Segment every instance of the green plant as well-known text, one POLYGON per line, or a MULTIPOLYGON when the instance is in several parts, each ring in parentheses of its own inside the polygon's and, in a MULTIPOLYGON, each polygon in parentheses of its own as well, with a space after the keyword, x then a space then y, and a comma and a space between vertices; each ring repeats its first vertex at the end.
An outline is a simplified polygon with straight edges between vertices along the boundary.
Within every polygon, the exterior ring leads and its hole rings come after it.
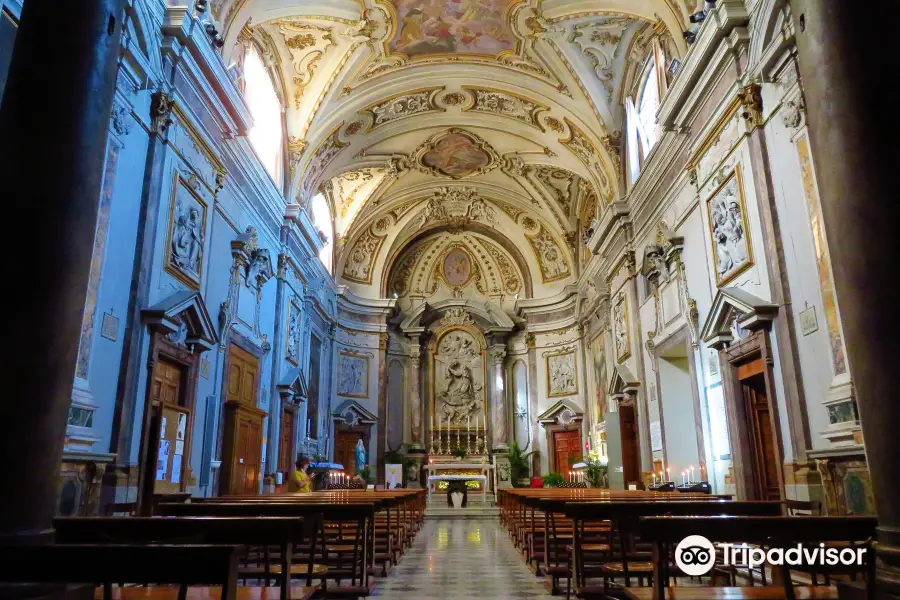
POLYGON ((357 470, 357 473, 367 484, 372 483, 373 479, 371 473, 370 467, 368 465, 361 469, 357 470))
POLYGON ((452 455, 457 458, 463 459, 467 456, 467 452, 465 447, 461 445, 456 445, 452 450, 452 455))
POLYGON ((608 467, 607 463, 600 460, 599 457, 593 457, 589 455, 582 458, 581 460, 586 465, 585 470, 586 478, 592 487, 597 488, 602 487, 608 467))
POLYGON ((402 444, 396 449, 390 449, 385 452, 384 459, 385 464, 398 464, 402 465, 402 472, 404 475, 404 486, 407 480, 417 479, 417 474, 411 471, 416 464, 417 463, 404 452, 404 444, 402 444))
POLYGON ((533 451, 526 453, 520 448, 515 440, 509 446, 507 457, 509 461, 510 469, 510 478, 513 485, 518 486, 520 480, 528 477, 530 470, 528 458, 533 454, 533 451))
POLYGON ((542 477, 542 480, 545 487, 560 487, 565 481, 564 477, 559 473, 550 473, 542 477))

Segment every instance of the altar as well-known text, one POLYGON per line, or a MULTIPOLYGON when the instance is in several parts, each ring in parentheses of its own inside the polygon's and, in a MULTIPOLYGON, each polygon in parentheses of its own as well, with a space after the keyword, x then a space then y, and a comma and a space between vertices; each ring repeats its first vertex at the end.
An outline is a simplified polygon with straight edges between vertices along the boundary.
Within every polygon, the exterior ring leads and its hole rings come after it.
POLYGON ((475 481, 479 483, 481 488, 482 506, 486 506, 489 485, 496 490, 496 484, 494 477, 495 469, 493 464, 485 463, 443 462, 438 462, 425 465, 427 473, 426 483, 428 491, 428 501, 431 502, 432 493, 438 490, 441 482, 460 481, 466 482, 475 481))

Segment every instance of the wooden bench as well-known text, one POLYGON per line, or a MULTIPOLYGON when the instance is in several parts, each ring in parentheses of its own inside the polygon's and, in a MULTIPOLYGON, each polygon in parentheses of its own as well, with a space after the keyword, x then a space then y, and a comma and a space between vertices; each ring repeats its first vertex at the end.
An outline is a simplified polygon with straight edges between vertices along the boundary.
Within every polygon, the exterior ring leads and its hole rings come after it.
POLYGON ((641 584, 649 580, 653 574, 652 549, 638 534, 639 518, 656 515, 761 515, 776 516, 781 514, 781 505, 777 502, 744 501, 740 502, 696 498, 691 500, 669 499, 662 501, 651 500, 622 502, 574 502, 565 504, 565 516, 572 520, 574 531, 572 546, 565 550, 572 556, 569 574, 575 582, 576 595, 581 598, 597 598, 609 595, 611 581, 621 580, 623 587, 630 587, 633 576, 641 584), (588 577, 598 577, 603 579, 602 585, 588 585, 588 577), (610 526, 604 531, 597 526, 605 523, 610 526))
MULTIPOLYGON (((280 575, 278 597, 282 600, 291 600, 291 585, 290 568, 294 547, 306 544, 306 553, 312 558, 321 527, 321 513, 300 518, 274 517, 76 517, 55 519, 54 524, 57 543, 127 544, 154 543, 167 543, 240 544, 248 547, 248 552, 241 559, 247 564, 253 557, 252 546, 262 546, 262 556, 257 556, 257 561, 262 563, 262 567, 238 566, 238 578, 253 576, 263 579, 266 588, 270 581, 280 575), (274 545, 278 552, 272 557, 269 551, 274 545), (272 567, 273 560, 278 562, 277 569, 272 567)), ((307 568, 312 573, 312 562, 310 558, 307 568)), ((308 577, 307 586, 312 588, 312 578, 308 577)))
MULTIPOLYGON (((831 586, 794 586, 791 570, 837 574, 864 574, 870 583, 874 581, 875 562, 870 540, 874 536, 877 519, 868 517, 776 516, 752 516, 738 517, 716 516, 657 516, 641 518, 639 527, 642 538, 653 543, 654 563, 653 588, 627 589, 627 596, 634 600, 716 600, 720 598, 749 598, 761 600, 794 600, 798 598, 837 599, 837 589, 831 586), (777 548, 784 549, 795 547, 800 544, 810 548, 823 548, 826 543, 845 543, 844 549, 863 550, 864 565, 803 565, 798 567, 783 564, 777 570, 782 579, 782 585, 716 588, 692 587, 676 587, 667 585, 682 575, 674 564, 674 551, 678 543, 689 535, 700 535, 713 542, 755 545, 765 549, 777 548)), ((869 598, 874 598, 874 585, 868 585, 869 598)))
POLYGON ((91 584, 104 587, 102 597, 106 600, 112 600, 112 583, 151 584, 175 584, 181 587, 177 590, 167 590, 168 594, 177 593, 178 600, 186 600, 189 585, 220 586, 220 600, 237 600, 237 561, 244 548, 236 545, 209 545, 187 544, 183 545, 117 544, 56 544, 31 546, 7 546, 0 548, 4 557, 0 564, 0 582, 42 584, 91 584))
POLYGON ((184 504, 160 505, 159 510, 170 516, 265 516, 298 517, 321 514, 326 527, 323 533, 323 541, 317 548, 313 562, 317 565, 327 565, 327 571, 308 571, 309 556, 301 557, 307 564, 291 564, 291 575, 321 580, 326 596, 355 598, 368 596, 371 590, 367 565, 371 544, 371 528, 374 521, 375 503, 361 502, 324 503, 310 499, 305 500, 268 502, 264 496, 243 501, 195 502, 184 504), (328 523, 337 523, 343 528, 341 540, 347 544, 329 544, 328 523), (325 579, 336 579, 338 587, 328 587, 325 579), (340 585, 341 580, 349 580, 350 585, 340 585), (346 551, 340 547, 346 545, 346 551))

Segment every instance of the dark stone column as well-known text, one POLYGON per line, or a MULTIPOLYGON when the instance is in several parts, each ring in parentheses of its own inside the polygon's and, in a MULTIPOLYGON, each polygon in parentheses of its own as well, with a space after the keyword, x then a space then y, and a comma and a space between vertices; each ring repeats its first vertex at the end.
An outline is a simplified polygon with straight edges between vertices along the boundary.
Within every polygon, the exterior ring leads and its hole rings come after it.
POLYGON ((900 419, 896 374, 900 321, 894 316, 900 301, 900 288, 897 284, 897 244, 900 215, 896 176, 900 159, 900 122, 895 115, 900 102, 897 59, 885 47, 900 17, 900 3, 888 2, 871 6, 831 0, 791 0, 808 121, 836 287, 859 406, 864 439, 879 521, 877 555, 883 562, 877 573, 878 592, 900 597, 900 451, 900 437, 895 433, 900 419))
POLYGON ((7 226, 27 233, 20 254, 7 261, 6 281, 15 283, 7 297, 5 338, 12 355, 0 363, 6 387, 3 418, 0 422, 0 456, 4 456, 6 484, 0 516, 0 542, 31 541, 51 531, 56 502, 57 484, 91 258, 116 73, 123 0, 60 0, 53 2, 27 1, 24 6, 0 112, 0 179, 4 188, 4 207, 13 218, 7 226))

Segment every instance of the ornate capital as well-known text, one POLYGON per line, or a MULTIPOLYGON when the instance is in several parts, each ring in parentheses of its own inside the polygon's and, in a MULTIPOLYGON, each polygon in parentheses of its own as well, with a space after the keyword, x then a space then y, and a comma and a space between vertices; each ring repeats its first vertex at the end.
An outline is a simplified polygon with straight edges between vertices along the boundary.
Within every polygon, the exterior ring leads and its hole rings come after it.
POLYGON ((506 347, 501 345, 498 345, 489 347, 487 352, 489 361, 492 363, 502 363, 503 359, 506 357, 507 353, 506 347))
POLYGON ((803 122, 803 116, 805 113, 805 108, 801 100, 799 99, 789 101, 785 103, 782 109, 782 123, 787 128, 793 130, 799 129, 803 122))

